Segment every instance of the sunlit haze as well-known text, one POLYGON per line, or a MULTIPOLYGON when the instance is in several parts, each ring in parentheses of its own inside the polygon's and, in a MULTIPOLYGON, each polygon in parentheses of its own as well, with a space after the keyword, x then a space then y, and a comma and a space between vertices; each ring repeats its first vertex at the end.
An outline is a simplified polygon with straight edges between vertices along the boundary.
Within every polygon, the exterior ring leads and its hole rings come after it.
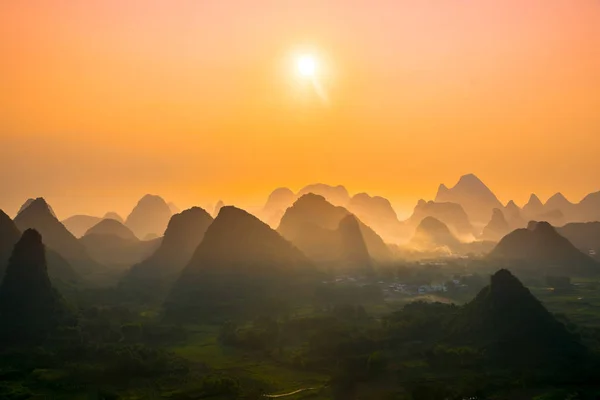
POLYGON ((544 201, 558 190, 573 202, 600 188, 600 4, 597 0, 365 1, 196 1, 40 0, 36 1, 2 1, 0 7, 0 207, 13 215, 26 198, 44 196, 62 218, 77 213, 99 215, 112 210, 126 215, 144 193, 157 193, 181 207, 215 204, 219 199, 245 207, 260 207, 273 189, 283 186, 296 191, 310 183, 344 184, 352 194, 362 192, 387 197, 398 212, 408 216, 419 198, 432 199, 440 183, 452 186, 462 174, 475 173, 505 202, 513 198, 521 206, 533 191, 544 201))

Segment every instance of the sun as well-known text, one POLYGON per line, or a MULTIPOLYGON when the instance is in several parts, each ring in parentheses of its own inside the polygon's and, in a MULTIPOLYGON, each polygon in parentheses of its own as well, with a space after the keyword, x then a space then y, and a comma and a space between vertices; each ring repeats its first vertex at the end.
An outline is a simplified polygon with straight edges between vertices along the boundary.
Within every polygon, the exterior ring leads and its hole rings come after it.
POLYGON ((305 54, 298 57, 296 64, 297 70, 300 76, 307 78, 314 78, 316 74, 317 70, 317 62, 314 56, 309 54, 305 54))

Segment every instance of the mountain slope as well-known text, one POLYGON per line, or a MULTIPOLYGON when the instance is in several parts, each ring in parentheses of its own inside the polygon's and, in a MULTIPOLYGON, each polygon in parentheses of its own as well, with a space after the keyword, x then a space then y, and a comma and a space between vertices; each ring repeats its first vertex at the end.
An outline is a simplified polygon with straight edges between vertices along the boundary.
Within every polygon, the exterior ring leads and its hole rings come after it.
POLYGON ((51 212, 49 207, 43 198, 39 198, 34 201, 16 217, 14 221, 19 230, 23 232, 28 229, 36 229, 44 238, 44 244, 65 258, 77 273, 87 273, 102 268, 89 255, 84 247, 62 224, 51 212))
POLYGON ((562 236, 547 222, 531 222, 527 229, 518 229, 505 236, 487 257, 491 260, 519 261, 527 263, 529 268, 535 269, 549 273, 585 275, 596 274, 600 272, 600 265, 577 249, 569 240, 562 236))
POLYGON ((104 215, 103 219, 112 219, 124 224, 125 221, 124 220, 120 215, 115 212, 108 212, 104 215))
POLYGON ((151 234, 159 237, 163 235, 171 215, 171 210, 165 200, 159 196, 147 194, 140 200, 126 219, 125 225, 134 232, 138 238, 143 239, 147 237, 151 234))
POLYGON ((461 243, 451 232, 447 226, 442 222, 432 217, 427 217, 422 220, 417 228, 413 237, 409 243, 409 246, 415 250, 425 252, 454 252, 460 247, 461 243))
POLYGON ((345 187, 341 185, 333 186, 320 183, 308 185, 303 188, 296 194, 296 198, 300 198, 304 195, 311 193, 322 196, 329 202, 337 206, 345 206, 349 203, 350 199, 350 195, 345 187))
POLYGON ((502 205, 498 199, 486 185, 472 173, 461 177, 456 185, 451 188, 447 188, 444 184, 440 185, 438 192, 435 198, 435 202, 447 202, 460 204, 468 215, 471 222, 484 225, 488 222, 488 218, 494 208, 502 208, 502 205))
POLYGON ((535 219, 541 214, 545 211, 543 204, 537 195, 533 194, 532 193, 527 203, 523 207, 522 212, 526 219, 530 220, 535 219))
POLYGON ((573 245, 586 254, 593 252, 596 256, 600 255, 600 222, 588 222, 586 223, 571 223, 557 229, 558 233, 568 239, 573 245))
POLYGON ((491 278, 490 284, 480 291, 474 300, 465 305, 454 322, 453 333, 454 340, 481 348, 486 350, 486 356, 495 362, 512 365, 516 368, 553 363, 565 367, 584 355, 584 348, 575 336, 569 333, 563 325, 555 319, 521 282, 506 269, 497 271, 491 278))
POLYGON ((192 316, 203 316, 207 318, 226 318, 262 310, 283 307, 286 303, 299 301, 307 296, 307 283, 314 282, 317 277, 312 264, 304 254, 267 225, 249 213, 231 206, 222 207, 218 216, 208 228, 202 241, 174 286, 165 305, 168 315, 188 319, 192 316))
MULTIPOLYGON (((339 268, 341 260, 345 258, 340 235, 339 227, 342 220, 352 214, 346 209, 340 206, 335 206, 327 201, 323 196, 310 193, 299 198, 286 212, 282 218, 278 231, 282 236, 293 243, 311 259, 319 263, 336 263, 339 268)), ((382 239, 369 227, 357 219, 360 232, 371 258, 380 263, 386 263, 392 260, 391 251, 382 239)))
POLYGON ((484 240, 497 241, 499 240, 511 231, 511 229, 505 217, 503 212, 499 209, 494 209, 490 222, 486 226, 483 231, 481 237, 484 240))
POLYGON ((442 222, 450 228, 454 235, 465 237, 473 237, 474 233, 474 229, 467 214, 461 205, 456 203, 438 202, 420 200, 414 210, 410 218, 404 223, 414 229, 427 217, 432 217, 442 222))
POLYGON ((198 246, 202 241, 207 230, 213 221, 212 217, 203 209, 199 207, 194 207, 172 216, 167 228, 162 242, 153 254, 138 264, 134 265, 122 280, 120 286, 122 290, 135 296, 148 298, 148 294, 162 298, 189 261, 198 246))
MULTIPOLYGON (((21 235, 20 231, 7 214, 0 210, 0 273, 3 273, 15 245, 18 241, 21 235)), ((4 275, 0 275, 0 278, 4 275)))
MULTIPOLYGON (((0 282, 4 275, 7 267, 9 258, 13 251, 15 245, 21 237, 21 232, 13 221, 0 209, 0 282)), ((80 278, 74 271, 71 266, 66 260, 53 250, 46 248, 46 255, 48 267, 48 273, 53 284, 61 286, 65 284, 70 285, 80 282, 80 278)))
POLYGON ((138 239, 132 231, 120 222, 114 219, 104 219, 86 231, 85 236, 94 235, 111 235, 116 236, 122 239, 127 240, 137 241, 138 239))
POLYGON ((9 261, 0 289, 0 333, 3 343, 28 342, 38 342, 59 326, 73 322, 73 318, 64 303, 63 299, 53 287, 48 276, 45 251, 41 236, 36 230, 28 229, 23 234, 15 246, 9 261))
POLYGON ((281 219, 288 207, 292 206, 296 198, 295 194, 289 189, 284 187, 275 189, 269 196, 261 212, 262 219, 273 228, 275 228, 280 224, 281 219))
POLYGON ((362 222, 376 230, 381 235, 394 241, 401 236, 401 224, 389 200, 379 196, 371 196, 366 193, 360 193, 353 196, 350 200, 347 206, 348 210, 358 217, 362 222))

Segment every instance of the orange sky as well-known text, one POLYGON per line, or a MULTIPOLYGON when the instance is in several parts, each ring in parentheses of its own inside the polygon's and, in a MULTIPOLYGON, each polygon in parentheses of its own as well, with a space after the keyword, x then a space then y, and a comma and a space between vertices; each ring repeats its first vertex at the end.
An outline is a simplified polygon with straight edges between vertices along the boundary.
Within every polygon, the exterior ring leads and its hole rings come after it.
POLYGON ((230 203, 260 205, 273 187, 288 186, 295 190, 311 182, 344 183, 352 193, 364 191, 388 197, 398 209, 412 207, 419 197, 432 198, 440 182, 453 185, 461 174, 474 172, 505 201, 513 198, 521 204, 533 190, 543 199, 560 190, 572 201, 600 188, 600 3, 596 0, 354 0, 262 0, 210 1, 188 0, 22 0, 0 2, 0 207, 12 214, 27 197, 45 196, 62 218, 74 212, 100 214, 112 209, 125 214, 145 192, 160 194, 182 206, 212 203, 221 198, 230 203), (312 51, 319 57, 327 103, 294 74, 291 58, 297 51, 312 51))

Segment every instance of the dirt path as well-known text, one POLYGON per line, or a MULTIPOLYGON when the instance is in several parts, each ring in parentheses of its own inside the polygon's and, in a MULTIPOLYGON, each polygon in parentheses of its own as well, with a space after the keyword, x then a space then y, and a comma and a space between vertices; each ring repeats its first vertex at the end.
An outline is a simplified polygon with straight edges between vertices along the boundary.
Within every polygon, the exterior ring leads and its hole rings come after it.
POLYGON ((269 394, 263 395, 263 396, 267 398, 278 398, 290 396, 306 391, 312 390, 316 390, 319 388, 303 388, 295 391, 283 394, 279 394, 277 395, 273 394, 267 395, 269 394))

